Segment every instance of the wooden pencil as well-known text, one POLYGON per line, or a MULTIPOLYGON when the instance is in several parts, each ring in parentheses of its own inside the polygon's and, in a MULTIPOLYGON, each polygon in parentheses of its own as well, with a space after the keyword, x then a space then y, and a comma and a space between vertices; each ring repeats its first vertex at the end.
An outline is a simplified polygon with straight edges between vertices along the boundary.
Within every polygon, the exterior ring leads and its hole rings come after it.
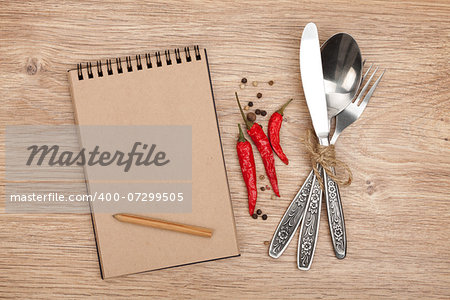
POLYGON ((161 229, 173 231, 210 238, 213 232, 212 229, 191 225, 184 224, 168 221, 161 220, 148 217, 129 214, 119 213, 121 214, 114 214, 113 217, 119 221, 134 224, 156 228, 161 229))

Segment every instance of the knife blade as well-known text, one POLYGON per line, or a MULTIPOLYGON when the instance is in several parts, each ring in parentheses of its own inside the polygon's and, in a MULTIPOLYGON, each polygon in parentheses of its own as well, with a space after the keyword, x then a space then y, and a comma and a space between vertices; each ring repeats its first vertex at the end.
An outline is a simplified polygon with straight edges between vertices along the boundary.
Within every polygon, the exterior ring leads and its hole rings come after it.
MULTIPOLYGON (((321 145, 328 146, 329 144, 328 137, 330 129, 330 123, 328 119, 327 105, 324 85, 320 47, 317 26, 313 23, 308 23, 305 27, 302 36, 300 48, 300 69, 303 88, 308 108, 312 121, 314 129, 321 145)), ((298 247, 297 262, 298 268, 302 270, 309 270, 311 265, 315 250, 317 240, 321 209, 322 193, 317 177, 314 174, 310 193, 306 205, 305 212, 300 229, 300 234, 298 247)), ((319 167, 320 173, 324 171, 319 167)))
POLYGON ((313 23, 308 23, 305 27, 302 35, 300 49, 300 69, 303 88, 307 104, 311 117, 314 129, 321 144, 328 145, 328 137, 330 129, 330 125, 328 120, 327 105, 324 85, 320 47, 317 26, 313 23))

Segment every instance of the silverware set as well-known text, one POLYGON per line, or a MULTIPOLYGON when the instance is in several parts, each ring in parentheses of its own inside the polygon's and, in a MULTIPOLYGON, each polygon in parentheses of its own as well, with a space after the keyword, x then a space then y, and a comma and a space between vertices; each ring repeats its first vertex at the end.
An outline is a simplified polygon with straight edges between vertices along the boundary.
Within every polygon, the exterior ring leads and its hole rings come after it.
MULTIPOLYGON (((303 88, 314 129, 320 144, 324 146, 334 145, 342 131, 357 120, 361 115, 382 78, 384 70, 372 84, 378 68, 374 70, 368 78, 373 66, 372 64, 362 77, 364 64, 357 42, 350 35, 343 33, 339 33, 331 37, 320 48, 317 28, 314 23, 310 23, 305 26, 302 36, 300 48, 300 69, 303 88), (335 130, 330 139, 330 123, 335 117, 335 130)), ((298 269, 310 270, 316 246, 322 202, 322 193, 325 197, 332 244, 337 258, 342 259, 346 256, 347 242, 343 210, 338 185, 318 166, 323 178, 324 194, 315 174, 312 170, 284 214, 274 234, 269 249, 269 255, 274 258, 280 257, 288 246, 298 228, 300 227, 297 260, 298 269)))

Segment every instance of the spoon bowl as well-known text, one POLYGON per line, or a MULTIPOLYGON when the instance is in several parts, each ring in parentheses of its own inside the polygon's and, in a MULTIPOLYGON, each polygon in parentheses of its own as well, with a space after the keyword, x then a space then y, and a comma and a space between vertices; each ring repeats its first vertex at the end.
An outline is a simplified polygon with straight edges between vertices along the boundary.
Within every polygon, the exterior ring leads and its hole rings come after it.
POLYGON ((338 33, 329 38, 321 47, 322 65, 329 121, 348 106, 354 98, 358 90, 361 83, 362 72, 363 66, 361 53, 357 43, 350 34, 342 33, 338 33))

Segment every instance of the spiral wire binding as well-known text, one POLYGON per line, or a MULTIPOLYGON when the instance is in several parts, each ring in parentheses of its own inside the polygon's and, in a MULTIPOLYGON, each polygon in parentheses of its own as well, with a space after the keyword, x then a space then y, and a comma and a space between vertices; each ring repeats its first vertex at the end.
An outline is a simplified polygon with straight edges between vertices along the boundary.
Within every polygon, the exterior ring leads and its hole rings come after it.
POLYGON ((162 66, 161 55, 160 57, 160 52, 158 51, 159 52, 155 52, 155 55, 157 67, 161 67, 162 66))
POLYGON ((146 53, 145 56, 146 60, 147 68, 148 69, 152 68, 152 64, 150 56, 150 54, 146 53))
POLYGON ((107 62, 107 71, 108 75, 112 75, 113 73, 112 68, 112 64, 111 59, 109 59, 105 62, 107 62))
POLYGON ((180 52, 178 48, 177 48, 174 50, 177 64, 181 63, 182 61, 181 62, 181 57, 180 52))
POLYGON ((201 58, 199 47, 198 45, 196 46, 194 46, 195 56, 196 56, 196 60, 200 60, 201 58))
POLYGON ((119 57, 120 58, 116 58, 116 60, 117 70, 119 74, 123 73, 122 65, 121 62, 121 58, 119 57))
MULTIPOLYGON (((120 57, 115 58, 117 75, 124 73, 124 69, 122 67, 122 61, 120 57)), ((90 79, 94 78, 94 74, 92 68, 92 63, 87 61, 86 66, 87 78, 90 79)), ((145 64, 148 70, 149 69, 153 68, 152 58, 150 53, 145 53, 145 64)), ((130 55, 125 58, 126 64, 126 68, 127 72, 134 72, 133 68, 132 59, 130 55)), ((107 75, 113 75, 114 73, 112 59, 107 59, 106 62, 107 75)), ((169 66, 173 64, 171 56, 170 50, 165 50, 164 54, 166 65, 169 66)), ((157 67, 163 66, 161 58, 161 52, 157 51, 154 55, 154 59, 157 67)), ((102 62, 103 61, 99 60, 96 62, 97 74, 98 77, 104 77, 102 66, 102 62)), ((175 57, 175 61, 178 65, 182 63, 181 53, 179 48, 174 48, 175 57)), ((84 80, 83 69, 82 62, 77 65, 77 74, 79 80, 84 80)), ((143 66, 142 62, 141 55, 136 55, 136 71, 143 70, 143 66)), ((186 62, 191 62, 193 58, 192 58, 189 47, 184 47, 185 59, 186 62)), ((199 47, 197 44, 194 48, 194 55, 196 60, 201 60, 201 56, 199 47)))
POLYGON ((88 77, 89 78, 93 78, 92 68, 92 64, 90 62, 86 64, 87 71, 88 77))
POLYGON ((136 55, 136 58, 137 70, 142 70, 142 66, 141 57, 140 55, 136 55))
POLYGON ((186 60, 187 62, 191 62, 191 57, 189 47, 185 47, 184 49, 186 54, 186 60))
POLYGON ((83 76, 81 63, 79 64, 77 64, 77 70, 78 78, 79 80, 83 80, 83 76))
POLYGON ((97 61, 97 67, 98 77, 103 77, 103 74, 102 65, 101 61, 97 61))
POLYGON ((170 55, 170 50, 165 50, 166 64, 168 65, 172 65, 172 63, 170 55))
POLYGON ((128 72, 132 72, 133 71, 131 61, 131 57, 129 56, 126 57, 127 70, 128 72))

